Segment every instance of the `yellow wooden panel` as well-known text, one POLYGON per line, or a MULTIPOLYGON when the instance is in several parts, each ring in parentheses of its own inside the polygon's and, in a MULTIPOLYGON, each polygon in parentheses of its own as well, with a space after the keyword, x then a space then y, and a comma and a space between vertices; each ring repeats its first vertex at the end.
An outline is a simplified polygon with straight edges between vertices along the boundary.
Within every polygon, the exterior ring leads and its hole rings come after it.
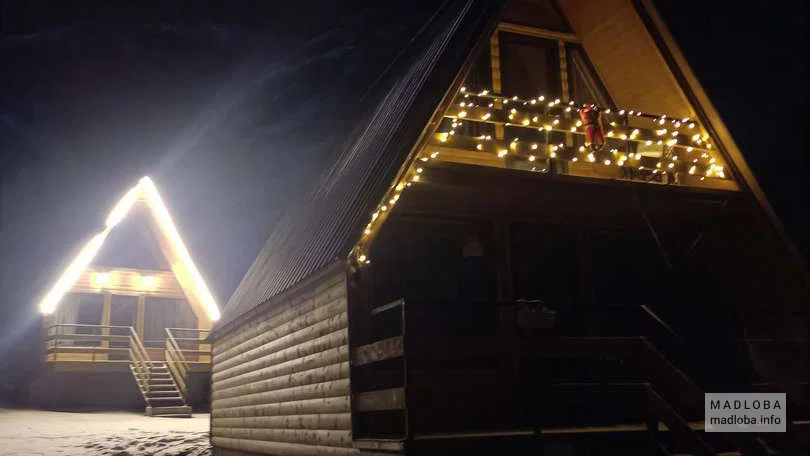
POLYGON ((174 275, 171 271, 145 270, 122 268, 88 268, 81 275, 71 291, 85 293, 108 293, 116 295, 142 295, 176 299, 184 299, 185 295, 174 275), (99 273, 109 274, 106 282, 102 284, 97 283, 96 278, 99 273), (142 277, 153 277, 153 284, 148 286, 144 285, 141 280, 142 277))
POLYGON ((618 106, 658 114, 665 114, 676 117, 694 117, 694 112, 647 31, 630 0, 559 0, 559 5, 605 85, 618 106))

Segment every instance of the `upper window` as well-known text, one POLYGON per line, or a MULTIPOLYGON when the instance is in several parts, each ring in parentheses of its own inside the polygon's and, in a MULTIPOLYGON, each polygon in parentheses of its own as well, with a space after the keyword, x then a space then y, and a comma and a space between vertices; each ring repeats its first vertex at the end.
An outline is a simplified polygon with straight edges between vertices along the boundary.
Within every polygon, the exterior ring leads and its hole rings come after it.
POLYGON ((567 64, 569 88, 571 98, 580 104, 595 104, 601 106, 615 107, 612 101, 597 75, 592 65, 588 59, 581 45, 570 43, 565 44, 567 59, 567 64))
POLYGON ((501 70, 503 85, 503 93, 524 98, 531 98, 540 95, 557 98, 562 95, 559 51, 557 42, 550 40, 502 32, 499 35, 501 59, 501 70))

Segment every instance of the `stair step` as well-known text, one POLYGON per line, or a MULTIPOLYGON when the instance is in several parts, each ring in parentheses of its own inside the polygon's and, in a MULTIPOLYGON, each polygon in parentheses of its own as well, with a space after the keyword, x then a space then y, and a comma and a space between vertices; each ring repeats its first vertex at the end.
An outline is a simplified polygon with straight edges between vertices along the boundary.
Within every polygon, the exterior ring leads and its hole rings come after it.
POLYGON ((166 397, 149 397, 149 401, 183 401, 183 398, 180 396, 170 396, 166 397))
POLYGON ((172 397, 177 396, 179 395, 179 391, 175 389, 175 390, 150 391, 149 390, 146 394, 151 398, 152 396, 157 397, 164 397, 167 395, 172 395, 172 397))
POLYGON ((191 417, 191 407, 186 405, 180 406, 173 406, 159 407, 147 406, 145 411, 147 416, 155 416, 178 417, 191 417))

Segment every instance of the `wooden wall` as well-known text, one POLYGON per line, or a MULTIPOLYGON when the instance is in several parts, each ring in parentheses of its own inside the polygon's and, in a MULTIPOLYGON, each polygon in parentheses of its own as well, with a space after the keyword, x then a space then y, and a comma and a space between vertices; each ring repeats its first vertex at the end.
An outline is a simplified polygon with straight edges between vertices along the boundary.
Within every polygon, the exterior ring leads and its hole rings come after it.
POLYGON ((352 442, 349 379, 346 273, 342 267, 276 301, 269 310, 215 339, 212 378, 212 440, 216 454, 333 455, 357 454, 352 442))
POLYGON ((85 293, 99 293, 106 292, 118 295, 133 296, 148 295, 177 299, 185 299, 185 295, 174 275, 171 271, 161 270, 141 270, 125 268, 88 268, 82 273, 71 291, 85 293), (93 276, 98 272, 104 272, 109 274, 109 282, 102 287, 96 286, 93 281, 93 276), (141 286, 139 281, 141 276, 150 276, 155 278, 155 288, 145 288, 141 286))
POLYGON ((659 114, 666 114, 677 117, 695 116, 694 112, 634 8, 631 0, 601 0, 597 2, 586 0, 558 0, 559 5, 605 85, 618 106, 659 114))

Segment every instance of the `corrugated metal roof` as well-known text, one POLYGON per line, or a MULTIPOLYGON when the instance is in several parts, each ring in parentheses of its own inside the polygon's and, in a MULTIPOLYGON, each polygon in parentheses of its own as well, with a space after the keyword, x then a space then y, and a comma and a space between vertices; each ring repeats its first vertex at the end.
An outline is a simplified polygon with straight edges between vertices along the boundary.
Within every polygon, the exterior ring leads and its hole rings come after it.
POLYGON ((448 0, 443 4, 389 69, 369 99, 370 108, 358 120, 356 129, 351 133, 312 193, 295 205, 277 226, 225 307, 223 317, 216 327, 223 328, 235 319, 338 259, 345 259, 361 233, 373 209, 385 193, 461 68, 471 49, 493 23, 501 2, 482 0, 448 0))

